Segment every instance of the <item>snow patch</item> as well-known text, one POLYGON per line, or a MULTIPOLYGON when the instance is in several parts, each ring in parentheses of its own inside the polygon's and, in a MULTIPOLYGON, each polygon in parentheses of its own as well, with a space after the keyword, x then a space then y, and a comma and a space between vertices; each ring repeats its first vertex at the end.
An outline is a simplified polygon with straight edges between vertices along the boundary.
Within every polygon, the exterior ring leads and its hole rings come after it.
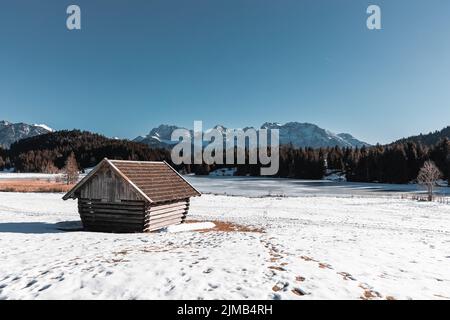
POLYGON ((34 126, 42 128, 50 132, 53 132, 56 131, 52 128, 44 124, 34 124, 34 126))
POLYGON ((211 229, 215 227, 215 224, 212 222, 201 222, 197 223, 186 223, 167 227, 161 230, 161 232, 166 232, 173 233, 178 232, 191 231, 207 229, 211 229))

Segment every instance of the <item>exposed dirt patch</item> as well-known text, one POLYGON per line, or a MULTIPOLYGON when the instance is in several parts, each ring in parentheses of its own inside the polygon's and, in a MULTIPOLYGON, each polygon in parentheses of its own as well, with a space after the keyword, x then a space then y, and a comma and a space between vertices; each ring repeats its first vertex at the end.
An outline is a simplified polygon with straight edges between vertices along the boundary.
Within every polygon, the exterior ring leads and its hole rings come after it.
MULTIPOLYGON (((210 221, 216 224, 214 228, 196 230, 196 231, 201 232, 218 232, 216 231, 223 232, 247 232, 260 233, 264 233, 265 231, 264 229, 250 226, 242 225, 230 222, 222 221, 210 221)), ((206 221, 194 220, 188 220, 184 222, 187 223, 197 223, 204 222, 206 221)))
POLYGON ((305 281, 305 277, 299 276, 298 276, 294 279, 296 279, 296 281, 300 282, 304 282, 305 281))
POLYGON ((360 284, 359 287, 364 290, 363 294, 360 298, 363 300, 370 300, 376 298, 381 298, 381 296, 378 292, 371 289, 365 284, 360 284))
POLYGON ((1 179, 0 182, 0 192, 33 192, 54 193, 67 192, 73 188, 74 184, 64 184, 66 183, 52 181, 35 179, 5 180, 1 179))
POLYGON ((365 289, 362 297, 361 295, 361 299, 365 300, 369 300, 373 298, 376 298, 377 296, 373 294, 374 293, 370 290, 366 289, 366 291, 365 289))
POLYGON ((270 262, 276 262, 280 259, 277 257, 272 257, 271 259, 270 257, 270 262))
POLYGON ((281 288, 276 285, 272 287, 272 290, 275 292, 277 292, 281 290, 283 288, 281 288))

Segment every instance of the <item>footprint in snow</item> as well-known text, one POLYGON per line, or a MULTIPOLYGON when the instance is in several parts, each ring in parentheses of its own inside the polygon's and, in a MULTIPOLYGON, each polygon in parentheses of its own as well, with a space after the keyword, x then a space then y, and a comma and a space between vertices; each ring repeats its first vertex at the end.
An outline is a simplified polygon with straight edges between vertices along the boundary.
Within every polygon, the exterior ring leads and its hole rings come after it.
POLYGON ((356 279, 350 274, 346 272, 338 272, 337 274, 341 275, 341 277, 342 275, 344 280, 349 280, 356 281, 356 279))
POLYGON ((51 288, 51 284, 46 284, 48 285, 45 285, 38 290, 40 292, 45 290, 49 288, 50 286, 51 288))
POLYGON ((219 284, 214 284, 208 283, 208 284, 211 289, 217 289, 219 286, 219 284))
POLYGON ((209 268, 204 271, 202 272, 208 274, 212 272, 213 270, 213 268, 209 268))
POLYGON ((30 287, 38 282, 36 281, 38 280, 33 280, 29 281, 25 287, 26 288, 30 287))
POLYGON ((331 265, 324 263, 319 263, 319 268, 326 269, 333 269, 331 266, 331 265))
POLYGON ((271 295, 271 298, 274 300, 281 300, 282 298, 280 294, 274 293, 271 295))
POLYGON ((291 290, 292 292, 293 293, 299 296, 307 295, 309 293, 307 293, 301 289, 297 287, 298 288, 295 288, 291 290))

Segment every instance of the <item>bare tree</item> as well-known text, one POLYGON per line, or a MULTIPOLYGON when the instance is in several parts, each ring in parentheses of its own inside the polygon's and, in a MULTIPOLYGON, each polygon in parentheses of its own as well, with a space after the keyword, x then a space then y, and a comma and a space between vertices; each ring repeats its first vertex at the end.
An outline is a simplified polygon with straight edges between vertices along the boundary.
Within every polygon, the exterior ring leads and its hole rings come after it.
POLYGON ((47 173, 52 174, 58 173, 58 168, 56 167, 52 161, 45 161, 43 165, 41 170, 43 173, 47 173))
POLYGON ((438 168, 433 161, 426 161, 423 166, 420 170, 417 179, 418 183, 425 186, 427 188, 428 196, 428 201, 432 201, 433 199, 433 191, 434 187, 436 184, 438 179, 442 178, 442 174, 441 172, 438 168))
POLYGON ((74 153, 72 152, 66 161, 65 166, 63 170, 66 183, 69 184, 75 183, 78 181, 79 175, 78 166, 74 153))

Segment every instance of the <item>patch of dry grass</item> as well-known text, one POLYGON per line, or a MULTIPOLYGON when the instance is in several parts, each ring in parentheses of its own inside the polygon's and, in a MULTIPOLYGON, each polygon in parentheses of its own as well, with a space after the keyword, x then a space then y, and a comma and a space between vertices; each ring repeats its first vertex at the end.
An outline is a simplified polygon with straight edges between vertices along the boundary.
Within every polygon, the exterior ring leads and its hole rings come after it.
MULTIPOLYGON (((251 232, 262 233, 266 232, 263 229, 249 226, 242 225, 230 222, 222 221, 210 221, 216 224, 214 228, 200 230, 196 230, 196 231, 201 232, 212 232, 216 231, 227 232, 251 232)), ((203 222, 205 221, 193 220, 188 220, 184 223, 196 223, 203 222)))
POLYGON ((67 192, 75 185, 71 184, 67 184, 59 182, 43 180, 33 179, 22 179, 20 180, 0 180, 0 192, 33 192, 54 193, 58 193, 67 192))

